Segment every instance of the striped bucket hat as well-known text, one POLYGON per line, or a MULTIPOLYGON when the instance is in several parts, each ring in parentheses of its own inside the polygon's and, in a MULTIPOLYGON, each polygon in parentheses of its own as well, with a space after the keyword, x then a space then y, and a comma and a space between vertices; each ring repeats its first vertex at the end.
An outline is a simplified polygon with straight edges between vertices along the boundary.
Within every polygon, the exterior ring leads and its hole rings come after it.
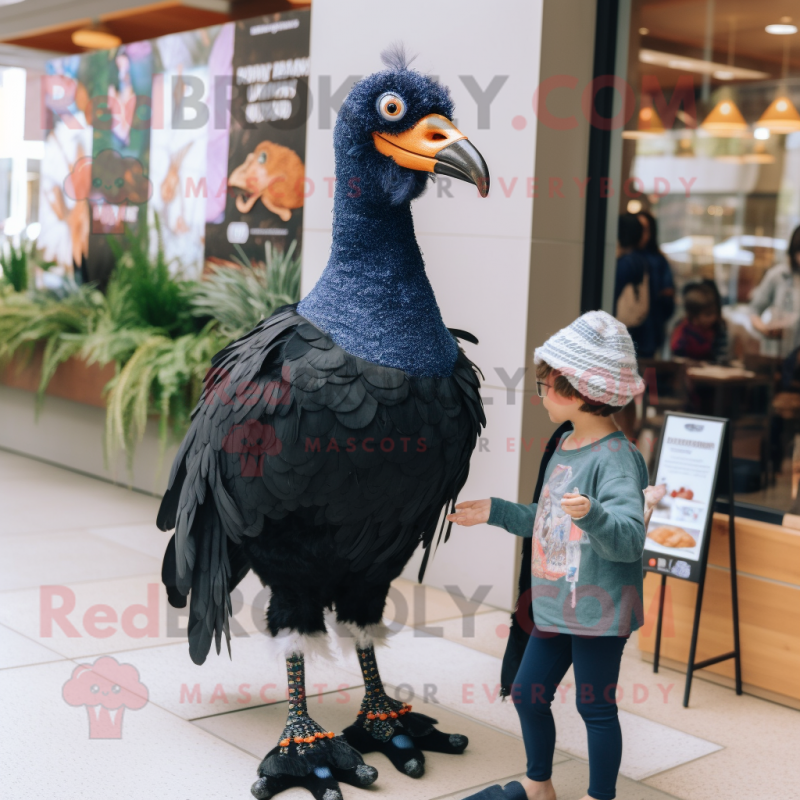
POLYGON ((580 395, 590 401, 622 407, 644 391, 645 385, 638 373, 634 345, 626 326, 605 311, 592 311, 584 314, 568 326, 557 332, 534 352, 534 364, 544 362, 564 376, 580 395))

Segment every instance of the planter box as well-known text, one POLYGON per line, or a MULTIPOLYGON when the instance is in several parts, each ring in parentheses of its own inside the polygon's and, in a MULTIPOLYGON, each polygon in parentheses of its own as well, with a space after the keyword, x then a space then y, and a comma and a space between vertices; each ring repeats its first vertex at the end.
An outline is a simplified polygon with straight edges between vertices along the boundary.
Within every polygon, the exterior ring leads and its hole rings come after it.
POLYGON ((103 389, 115 373, 113 364, 103 367, 88 364, 80 358, 72 358, 60 365, 46 390, 48 397, 40 413, 36 416, 34 394, 39 387, 43 348, 38 346, 29 362, 15 358, 0 375, 0 447, 105 480, 157 495, 163 494, 171 463, 177 451, 177 445, 172 445, 161 458, 157 421, 149 420, 143 441, 137 446, 132 471, 128 470, 124 453, 120 453, 113 464, 107 465, 104 458, 105 404, 103 389))
MULTIPOLYGON (((115 368, 112 363, 102 367, 96 364, 89 365, 82 359, 73 357, 59 365, 48 386, 45 394, 105 409, 103 393, 104 386, 115 376, 115 368)), ((39 386, 43 356, 44 346, 38 344, 30 361, 18 357, 14 358, 1 374, 0 381, 4 386, 36 392, 39 386)))

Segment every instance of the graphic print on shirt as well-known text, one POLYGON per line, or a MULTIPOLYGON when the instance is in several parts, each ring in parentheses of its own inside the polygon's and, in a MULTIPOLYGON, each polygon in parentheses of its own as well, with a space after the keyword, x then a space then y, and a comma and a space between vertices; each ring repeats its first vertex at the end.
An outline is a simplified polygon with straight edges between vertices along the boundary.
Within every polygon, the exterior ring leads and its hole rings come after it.
POLYGON ((564 493, 580 491, 575 487, 570 487, 573 474, 572 466, 567 465, 556 465, 541 494, 534 523, 532 555, 532 576, 553 581, 563 577, 572 585, 573 592, 578 579, 581 555, 581 543, 589 543, 588 536, 572 522, 571 518, 561 507, 561 501, 564 493))

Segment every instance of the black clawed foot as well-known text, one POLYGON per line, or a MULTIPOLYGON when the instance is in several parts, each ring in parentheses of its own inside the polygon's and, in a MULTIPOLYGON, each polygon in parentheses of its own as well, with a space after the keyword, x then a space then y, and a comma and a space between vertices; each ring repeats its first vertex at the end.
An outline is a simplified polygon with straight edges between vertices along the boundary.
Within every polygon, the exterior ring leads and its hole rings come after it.
POLYGON ((466 736, 459 734, 448 734, 434 728, 431 732, 414 738, 414 743, 420 750, 450 754, 462 754, 468 745, 469 740, 466 736))
POLYGON ((376 768, 366 764, 361 764, 355 767, 344 769, 336 768, 332 768, 333 775, 339 782, 359 787, 365 787, 370 785, 376 781, 378 776, 378 771, 376 768))
POLYGON ((341 736, 297 742, 283 741, 266 755, 259 767, 259 779, 251 786, 251 792, 257 800, 269 800, 289 788, 300 787, 310 792, 316 800, 343 800, 339 782, 362 787, 370 785, 377 779, 378 770, 364 763, 360 754, 341 736))
MULTIPOLYGON (((334 772, 347 773, 349 778, 357 768, 350 770, 337 770, 324 766, 314 768, 312 772, 304 776, 292 776, 288 775, 274 776, 262 776, 251 786, 251 792, 257 800, 269 800, 285 790, 296 787, 305 789, 311 793, 315 800, 344 800, 337 779, 338 775, 334 778, 334 772)), ((377 776, 377 770, 370 768, 374 773, 370 782, 374 781, 377 776)), ((354 783, 361 786, 368 785, 363 783, 354 783)))
POLYGON ((258 800, 268 800, 289 787, 286 783, 285 776, 262 776, 257 779, 251 787, 251 794, 258 800))
POLYGON ((380 741, 376 739, 366 731, 360 725, 356 724, 345 729, 342 734, 351 746, 362 753, 379 752, 385 755, 390 760, 397 770, 413 778, 419 778, 424 775, 425 767, 425 757, 421 750, 416 747, 416 741, 401 730, 396 730, 387 741, 380 741))

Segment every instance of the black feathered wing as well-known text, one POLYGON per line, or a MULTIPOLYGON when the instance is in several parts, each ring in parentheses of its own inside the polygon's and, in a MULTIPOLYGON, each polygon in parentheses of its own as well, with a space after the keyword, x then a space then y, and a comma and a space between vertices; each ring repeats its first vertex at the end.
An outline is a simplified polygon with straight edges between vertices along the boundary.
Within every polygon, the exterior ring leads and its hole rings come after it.
POLYGON ((214 638, 218 652, 223 631, 229 639, 230 590, 247 571, 242 537, 270 536, 270 526, 292 515, 309 534, 334 537, 338 554, 348 559, 352 570, 369 578, 393 559, 407 559, 420 541, 427 549, 421 575, 444 509, 453 502, 468 477, 469 459, 485 420, 474 366, 461 350, 452 375, 446 378, 419 378, 357 358, 342 349, 290 307, 279 311, 215 356, 189 430, 175 461, 158 519, 159 528, 174 529, 174 577, 165 576, 171 603, 178 604, 191 591, 189 634, 191 656, 201 664, 214 638))

